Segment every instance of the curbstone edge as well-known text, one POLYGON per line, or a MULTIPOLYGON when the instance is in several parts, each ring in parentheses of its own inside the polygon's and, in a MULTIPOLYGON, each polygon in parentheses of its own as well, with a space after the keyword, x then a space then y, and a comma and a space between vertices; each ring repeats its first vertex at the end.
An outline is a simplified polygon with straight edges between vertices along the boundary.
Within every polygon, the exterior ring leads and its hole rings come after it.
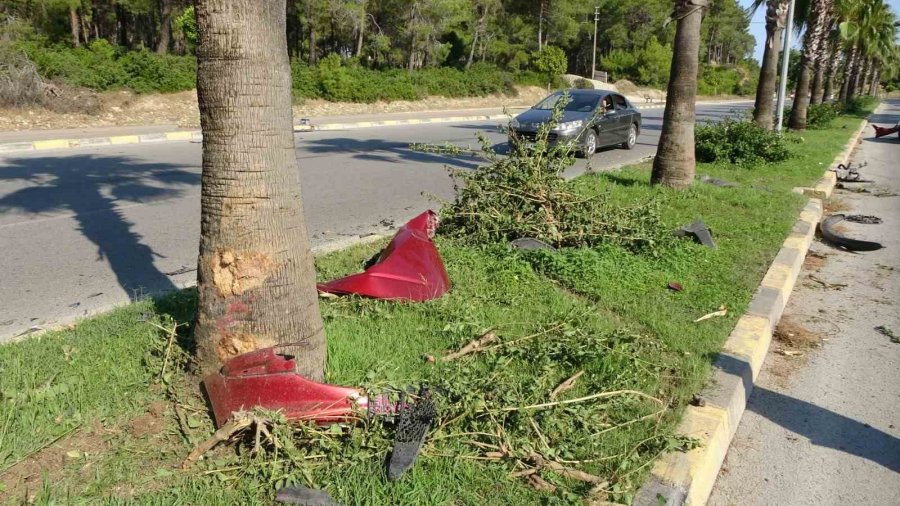
MULTIPOLYGON (((795 192, 811 197, 766 273, 745 314, 741 316, 725 343, 714 364, 710 384, 699 394, 707 402, 704 407, 688 406, 677 431, 682 434, 697 438, 701 445, 686 453, 676 452, 665 455, 657 460, 647 481, 637 492, 633 504, 639 506, 659 506, 704 505, 709 498, 733 436, 736 431, 757 377, 766 357, 774 330, 796 282, 820 220, 824 213, 823 199, 831 195, 836 184, 836 174, 828 169, 813 188, 795 188, 795 192)), ((868 122, 862 119, 860 125, 834 160, 832 166, 848 162, 868 122)))

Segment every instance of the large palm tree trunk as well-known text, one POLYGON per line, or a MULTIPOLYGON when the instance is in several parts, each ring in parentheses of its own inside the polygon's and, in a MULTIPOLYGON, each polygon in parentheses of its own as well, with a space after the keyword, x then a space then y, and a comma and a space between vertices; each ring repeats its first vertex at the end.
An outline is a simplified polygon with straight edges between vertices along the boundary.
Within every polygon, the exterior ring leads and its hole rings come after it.
POLYGON ((773 112, 774 108, 773 97, 775 93, 781 34, 783 30, 788 0, 768 0, 766 16, 766 40, 755 101, 754 112, 754 120, 759 126, 771 130, 773 126, 773 112))
POLYGON ((323 379, 326 348, 323 325, 318 305, 314 269, 302 209, 298 165, 294 150, 291 104, 291 81, 285 33, 285 0, 200 0, 196 6, 199 32, 197 89, 203 134, 200 253, 198 263, 199 303, 195 331, 200 362, 206 372, 214 370, 226 359, 258 348, 294 343, 285 350, 296 358, 300 374, 319 380, 323 379))
POLYGON ((845 61, 843 74, 839 97, 840 101, 846 103, 849 99, 850 86, 854 70, 858 56, 858 50, 856 45, 854 45, 847 54, 845 61))
POLYGON ((820 42, 824 39, 822 32, 826 29, 828 14, 831 10, 832 0, 812 0, 804 41, 800 64, 800 75, 797 82, 789 123, 789 127, 796 130, 802 130, 806 128, 806 118, 809 101, 810 81, 814 63, 819 51, 820 42))
POLYGON ((708 0, 676 0, 674 15, 677 22, 670 78, 667 89, 667 97, 661 135, 656 156, 653 163, 651 183, 664 185, 676 188, 683 188, 692 185, 695 173, 695 155, 694 138, 695 104, 699 61, 700 33, 703 11, 708 5, 708 0))
POLYGON ((833 93, 834 81, 837 65, 839 50, 837 42, 832 41, 830 54, 828 59, 824 78, 823 91, 821 98, 822 103, 823 102, 829 101, 833 93))

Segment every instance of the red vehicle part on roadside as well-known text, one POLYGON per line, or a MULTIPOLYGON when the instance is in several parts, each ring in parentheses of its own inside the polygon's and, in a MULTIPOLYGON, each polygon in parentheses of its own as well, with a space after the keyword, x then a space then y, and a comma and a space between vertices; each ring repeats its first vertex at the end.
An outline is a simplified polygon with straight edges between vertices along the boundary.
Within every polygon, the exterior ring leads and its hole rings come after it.
POLYGON ((419 302, 438 298, 449 290, 450 284, 446 269, 432 240, 438 224, 438 217, 434 212, 429 210, 412 219, 399 229, 387 247, 383 250, 375 264, 360 273, 317 285, 320 291, 335 294, 353 294, 382 299, 406 300, 419 302))
POLYGON ((204 378, 203 384, 218 427, 226 423, 233 412, 258 407, 274 410, 281 410, 288 420, 311 420, 320 424, 350 421, 361 413, 390 414, 397 408, 383 395, 370 400, 360 389, 320 383, 308 379, 296 372, 295 361, 290 357, 276 353, 278 348, 265 348, 240 355, 229 360, 219 371, 204 378))
POLYGON ((875 130, 876 138, 879 138, 893 133, 898 132, 898 137, 900 137, 900 122, 899 124, 892 127, 880 127, 876 125, 872 125, 875 130))

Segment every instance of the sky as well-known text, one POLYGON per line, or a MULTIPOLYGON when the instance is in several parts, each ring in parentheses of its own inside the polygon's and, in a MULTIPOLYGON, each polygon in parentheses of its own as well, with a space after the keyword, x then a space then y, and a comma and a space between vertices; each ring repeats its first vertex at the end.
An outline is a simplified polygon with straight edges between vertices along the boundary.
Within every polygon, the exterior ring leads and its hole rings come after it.
MULTIPOLYGON (((761 63, 765 40, 765 4, 756 11, 751 20, 750 31, 756 39, 756 44, 754 52, 754 57, 761 63)), ((886 0, 896 14, 900 17, 900 0, 886 0)), ((799 38, 792 34, 793 47, 800 48, 799 38)), ((740 4, 746 8, 752 5, 752 0, 739 0, 740 4)))

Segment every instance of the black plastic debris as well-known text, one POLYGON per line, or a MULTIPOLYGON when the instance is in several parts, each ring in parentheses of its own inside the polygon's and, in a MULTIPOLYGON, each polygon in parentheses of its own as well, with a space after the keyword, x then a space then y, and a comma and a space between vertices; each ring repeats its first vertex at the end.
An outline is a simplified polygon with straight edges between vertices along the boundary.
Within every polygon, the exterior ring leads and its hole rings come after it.
POLYGON ((423 386, 415 402, 407 402, 405 398, 401 398, 398 410, 398 419, 394 446, 388 464, 387 474, 390 480, 395 480, 412 467, 428 432, 437 415, 435 405, 429 391, 423 386))
POLYGON ((845 221, 853 222, 863 224, 880 224, 884 221, 879 217, 871 215, 845 215, 844 218, 845 221))
POLYGON ((697 177, 701 182, 721 187, 739 187, 740 185, 736 183, 720 179, 706 175, 701 175, 697 177))
POLYGON ((301 486, 291 486, 277 490, 275 501, 281 503, 308 506, 340 506, 340 504, 333 500, 329 494, 323 490, 313 489, 301 486))
POLYGON ((525 238, 521 238, 510 241, 509 245, 514 249, 525 250, 537 250, 539 249, 552 251, 556 251, 556 248, 546 243, 535 238, 527 237, 525 238))
POLYGON ((841 214, 834 214, 824 219, 820 225, 821 236, 827 241, 851 251, 874 251, 883 248, 882 244, 875 242, 855 239, 847 237, 841 234, 833 227, 845 219, 845 215, 841 214))
POLYGON ((843 164, 839 164, 836 169, 832 171, 836 173, 836 177, 839 182, 854 183, 867 183, 874 182, 873 180, 863 179, 858 169, 867 166, 863 164, 858 167, 848 166, 843 164))
POLYGON ((673 232, 675 236, 682 237, 692 237, 697 242, 712 249, 716 249, 717 246, 712 237, 712 232, 703 220, 698 219, 677 229, 673 232))

